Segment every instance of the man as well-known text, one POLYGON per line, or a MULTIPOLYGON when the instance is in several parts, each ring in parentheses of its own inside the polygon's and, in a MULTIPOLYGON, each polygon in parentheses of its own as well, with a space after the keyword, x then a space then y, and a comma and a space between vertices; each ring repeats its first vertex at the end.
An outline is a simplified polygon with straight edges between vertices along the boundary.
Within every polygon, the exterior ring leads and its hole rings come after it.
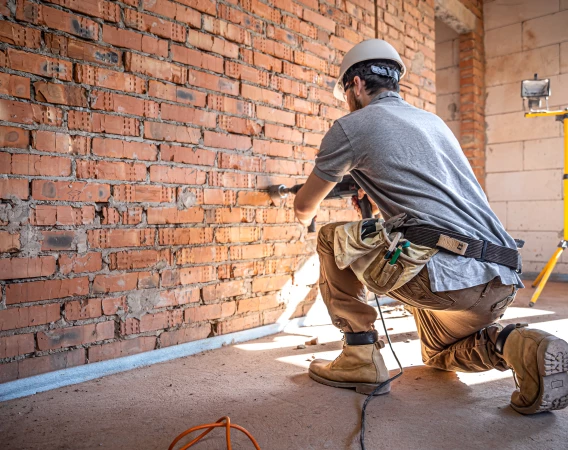
MULTIPOLYGON (((295 214, 302 224, 309 224, 324 197, 349 172, 377 205, 386 219, 405 212, 407 216, 404 230, 416 230, 414 239, 424 240, 425 226, 434 227, 434 242, 428 247, 436 247, 436 240, 446 233, 470 243, 471 252, 440 250, 419 274, 389 295, 407 305, 413 313, 421 342, 423 360, 426 365, 444 370, 472 372, 513 369, 519 387, 511 396, 511 407, 524 414, 564 408, 568 405, 568 343, 543 331, 527 328, 520 324, 503 327, 495 323, 515 297, 518 288, 523 287, 519 277, 520 262, 515 241, 509 236, 492 210, 457 140, 442 120, 435 115, 409 105, 399 97, 399 81, 406 73, 405 66, 395 49, 385 41, 373 39, 358 44, 345 55, 333 95, 348 104, 351 113, 337 120, 323 139, 313 172, 295 198, 295 214)), ((337 387, 356 388, 358 392, 368 393, 389 377, 379 349, 383 346, 374 327, 378 312, 366 302, 365 288, 349 267, 340 271, 334 258, 334 234, 338 224, 328 224, 318 234, 318 252, 321 264, 320 290, 334 325, 343 331, 345 340, 342 354, 334 361, 314 360, 308 372, 315 381, 337 387)))

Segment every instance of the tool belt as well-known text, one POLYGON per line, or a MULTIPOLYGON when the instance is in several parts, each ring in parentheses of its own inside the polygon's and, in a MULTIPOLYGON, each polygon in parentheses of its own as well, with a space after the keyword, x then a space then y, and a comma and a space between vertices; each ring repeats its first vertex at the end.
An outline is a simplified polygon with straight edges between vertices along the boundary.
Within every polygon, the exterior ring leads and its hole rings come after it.
MULTIPOLYGON (((508 267, 514 270, 518 273, 522 273, 522 261, 521 256, 518 250, 502 246, 483 240, 479 240, 448 230, 431 226, 420 225, 420 226, 401 227, 393 230, 403 233, 405 238, 411 242, 420 245, 432 248, 436 248, 440 251, 475 259, 481 262, 487 262, 494 263, 508 267)), ((516 241, 519 248, 525 243, 521 241, 516 241)))
POLYGON ((340 225, 335 229, 334 242, 335 261, 340 270, 349 266, 360 281, 376 294, 385 294, 404 285, 420 272, 437 252, 441 251, 503 265, 520 272, 521 268, 521 258, 517 250, 476 239, 451 231, 431 226, 404 226, 406 215, 402 214, 394 217, 385 222, 381 219, 367 219, 340 225))

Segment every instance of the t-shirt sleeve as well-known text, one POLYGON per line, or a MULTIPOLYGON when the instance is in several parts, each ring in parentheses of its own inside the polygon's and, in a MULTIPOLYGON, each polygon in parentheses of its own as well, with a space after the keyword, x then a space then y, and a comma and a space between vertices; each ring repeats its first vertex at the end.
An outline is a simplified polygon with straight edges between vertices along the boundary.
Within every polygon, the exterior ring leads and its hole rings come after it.
POLYGON ((353 151, 348 138, 337 120, 323 138, 320 149, 315 161, 314 173, 319 177, 327 181, 334 182, 340 182, 345 174, 351 171, 354 165, 353 151))

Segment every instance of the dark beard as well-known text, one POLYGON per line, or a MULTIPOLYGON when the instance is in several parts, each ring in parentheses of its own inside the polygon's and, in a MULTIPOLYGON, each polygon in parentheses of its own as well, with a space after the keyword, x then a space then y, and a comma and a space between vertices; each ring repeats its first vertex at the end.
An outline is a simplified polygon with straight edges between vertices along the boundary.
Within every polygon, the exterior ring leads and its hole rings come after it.
POLYGON ((355 108, 354 107, 354 111, 359 110, 363 108, 363 106, 360 100, 357 98, 353 96, 353 104, 355 108))

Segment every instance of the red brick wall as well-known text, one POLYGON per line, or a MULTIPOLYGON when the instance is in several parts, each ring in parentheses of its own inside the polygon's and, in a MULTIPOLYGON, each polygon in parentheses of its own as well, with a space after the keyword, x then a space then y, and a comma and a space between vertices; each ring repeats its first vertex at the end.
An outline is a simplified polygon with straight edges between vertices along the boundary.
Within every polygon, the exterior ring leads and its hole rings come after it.
MULTIPOLYGON (((289 301, 302 300, 294 314, 303 315, 315 299, 317 274, 297 276, 296 271, 314 251, 314 237, 294 221, 290 201, 280 209, 271 205, 265 188, 272 184, 301 182, 310 171, 323 134, 345 111, 330 93, 343 55, 354 43, 375 35, 373 1, 261 0, 126 0, 119 2, 100 0, 0 1, 0 213, 0 382, 130 354, 276 322, 289 301), (302 288, 304 298, 295 299, 293 287, 302 288)), ((409 65, 405 98, 419 107, 434 110, 434 1, 378 1, 378 35, 393 42, 409 65)), ((348 201, 329 201, 318 215, 319 222, 355 219, 348 201)))

